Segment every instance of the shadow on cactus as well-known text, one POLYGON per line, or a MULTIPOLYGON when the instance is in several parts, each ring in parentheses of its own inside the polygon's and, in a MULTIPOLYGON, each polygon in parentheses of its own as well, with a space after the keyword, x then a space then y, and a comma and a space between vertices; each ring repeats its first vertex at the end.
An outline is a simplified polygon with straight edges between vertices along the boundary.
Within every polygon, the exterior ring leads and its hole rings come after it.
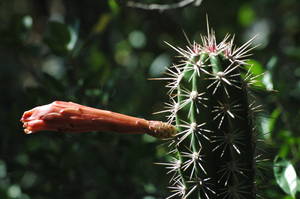
POLYGON ((93 108, 69 102, 54 102, 48 105, 40 106, 24 113, 21 120, 24 124, 25 133, 33 133, 37 131, 48 130, 65 132, 112 131, 120 133, 142 134, 146 133, 159 138, 163 138, 169 140, 170 153, 172 157, 170 162, 161 164, 165 165, 171 174, 170 187, 171 193, 168 198, 197 199, 227 198, 242 199, 252 199, 256 197, 255 177, 256 151, 256 129, 254 123, 254 113, 258 111, 260 107, 255 105, 255 98, 251 93, 249 88, 256 83, 256 76, 251 75, 251 72, 246 70, 248 56, 252 49, 251 45, 253 38, 240 47, 234 46, 234 37, 227 35, 220 43, 216 43, 215 32, 208 27, 207 36, 201 36, 202 44, 195 43, 184 49, 167 44, 178 52, 181 57, 179 64, 171 66, 168 70, 168 77, 159 79, 168 81, 167 85, 169 92, 170 101, 161 113, 168 113, 168 122, 151 121, 93 108))

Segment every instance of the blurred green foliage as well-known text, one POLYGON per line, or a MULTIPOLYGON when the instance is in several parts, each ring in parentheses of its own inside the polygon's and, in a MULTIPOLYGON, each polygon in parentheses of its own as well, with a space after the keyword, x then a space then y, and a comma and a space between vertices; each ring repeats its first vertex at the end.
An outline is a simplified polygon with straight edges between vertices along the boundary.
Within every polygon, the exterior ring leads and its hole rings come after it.
MULTIPOLYGON (((166 151, 159 141, 146 136, 134 136, 105 133, 68 134, 47 132, 31 135, 24 135, 19 120, 23 112, 36 106, 49 103, 55 100, 71 101, 95 107, 146 118, 164 120, 164 116, 151 113, 161 110, 166 99, 164 82, 148 81, 148 77, 161 77, 167 66, 176 59, 171 58, 175 53, 165 45, 163 41, 183 47, 187 45, 182 30, 186 32, 191 40, 199 41, 199 32, 205 32, 205 14, 209 15, 210 24, 221 38, 228 32, 236 35, 237 43, 241 44, 254 35, 259 34, 255 41, 261 45, 255 50, 251 62, 253 66, 251 70, 254 75, 265 70, 264 76, 259 77, 264 83, 257 85, 267 88, 268 92, 256 91, 264 110, 258 121, 262 134, 262 138, 268 146, 262 148, 263 154, 260 158, 269 161, 261 161, 262 169, 261 173, 265 186, 259 188, 259 194, 266 198, 297 198, 296 192, 299 191, 300 151, 300 19, 300 2, 296 0, 285 0, 205 1, 198 7, 191 5, 184 8, 162 12, 141 10, 127 7, 126 1, 108 0, 51 0, 0 0, 0 87, 1 91, 0 132, 0 199, 54 199, 69 198, 92 199, 100 198, 157 199, 165 197, 168 178, 163 168, 152 163, 164 160, 166 151), (276 154, 281 161, 273 164, 273 160, 276 154), (296 179, 296 189, 291 183, 290 179, 296 179), (285 172, 293 170, 291 178, 285 172)), ((157 3, 162 1, 154 0, 145 2, 157 3)))

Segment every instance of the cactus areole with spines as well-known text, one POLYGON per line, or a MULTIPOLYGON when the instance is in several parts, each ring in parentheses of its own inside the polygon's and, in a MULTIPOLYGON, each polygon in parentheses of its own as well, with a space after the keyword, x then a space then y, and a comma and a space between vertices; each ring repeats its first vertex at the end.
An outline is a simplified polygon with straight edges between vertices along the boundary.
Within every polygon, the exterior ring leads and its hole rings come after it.
POLYGON ((197 199, 252 199, 256 197, 255 180, 255 135, 250 104, 250 96, 247 89, 252 82, 246 81, 250 78, 243 79, 241 73, 247 73, 245 67, 254 37, 239 48, 233 45, 234 38, 227 35, 220 43, 216 42, 215 33, 208 27, 208 36, 201 36, 202 44, 195 43, 184 49, 167 44, 179 53, 181 57, 180 63, 169 68, 167 73, 170 77, 160 78, 168 81, 169 94, 171 102, 167 104, 167 110, 161 112, 169 112, 168 118, 169 122, 175 125, 178 130, 176 137, 172 138, 170 146, 172 158, 170 162, 164 163, 172 174, 169 187, 172 192, 168 198, 197 199))

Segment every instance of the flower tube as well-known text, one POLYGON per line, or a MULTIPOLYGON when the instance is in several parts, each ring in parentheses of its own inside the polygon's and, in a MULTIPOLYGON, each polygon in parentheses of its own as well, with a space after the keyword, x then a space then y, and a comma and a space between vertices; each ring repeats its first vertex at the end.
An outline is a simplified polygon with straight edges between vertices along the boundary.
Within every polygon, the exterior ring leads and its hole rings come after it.
POLYGON ((168 138, 173 137, 176 133, 175 127, 167 123, 159 121, 149 121, 147 120, 113 112, 89 107, 71 102, 57 101, 50 104, 36 107, 24 113, 21 119, 23 123, 24 133, 29 134, 44 130, 64 132, 75 132, 106 131, 129 134, 148 134, 158 138, 168 138))

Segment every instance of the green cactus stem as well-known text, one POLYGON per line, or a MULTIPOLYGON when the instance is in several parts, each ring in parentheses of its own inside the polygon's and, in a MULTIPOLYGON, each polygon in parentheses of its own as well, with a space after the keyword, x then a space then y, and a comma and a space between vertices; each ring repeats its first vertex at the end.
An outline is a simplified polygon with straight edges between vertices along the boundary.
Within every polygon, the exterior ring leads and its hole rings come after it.
POLYGON ((173 175, 170 182, 171 195, 167 198, 198 199, 252 199, 256 197, 255 184, 255 135, 249 94, 248 89, 253 80, 246 71, 245 66, 254 37, 239 48, 234 46, 234 38, 227 35, 220 43, 216 43, 215 32, 208 27, 208 36, 201 36, 202 44, 195 43, 185 49, 169 45, 181 55, 182 59, 179 64, 168 68, 168 78, 162 78, 168 81, 170 101, 167 105, 167 110, 161 112, 169 112, 168 118, 169 122, 175 125, 178 130, 176 137, 171 142, 172 161, 165 164, 173 175), (246 73, 249 75, 241 75, 246 73))

